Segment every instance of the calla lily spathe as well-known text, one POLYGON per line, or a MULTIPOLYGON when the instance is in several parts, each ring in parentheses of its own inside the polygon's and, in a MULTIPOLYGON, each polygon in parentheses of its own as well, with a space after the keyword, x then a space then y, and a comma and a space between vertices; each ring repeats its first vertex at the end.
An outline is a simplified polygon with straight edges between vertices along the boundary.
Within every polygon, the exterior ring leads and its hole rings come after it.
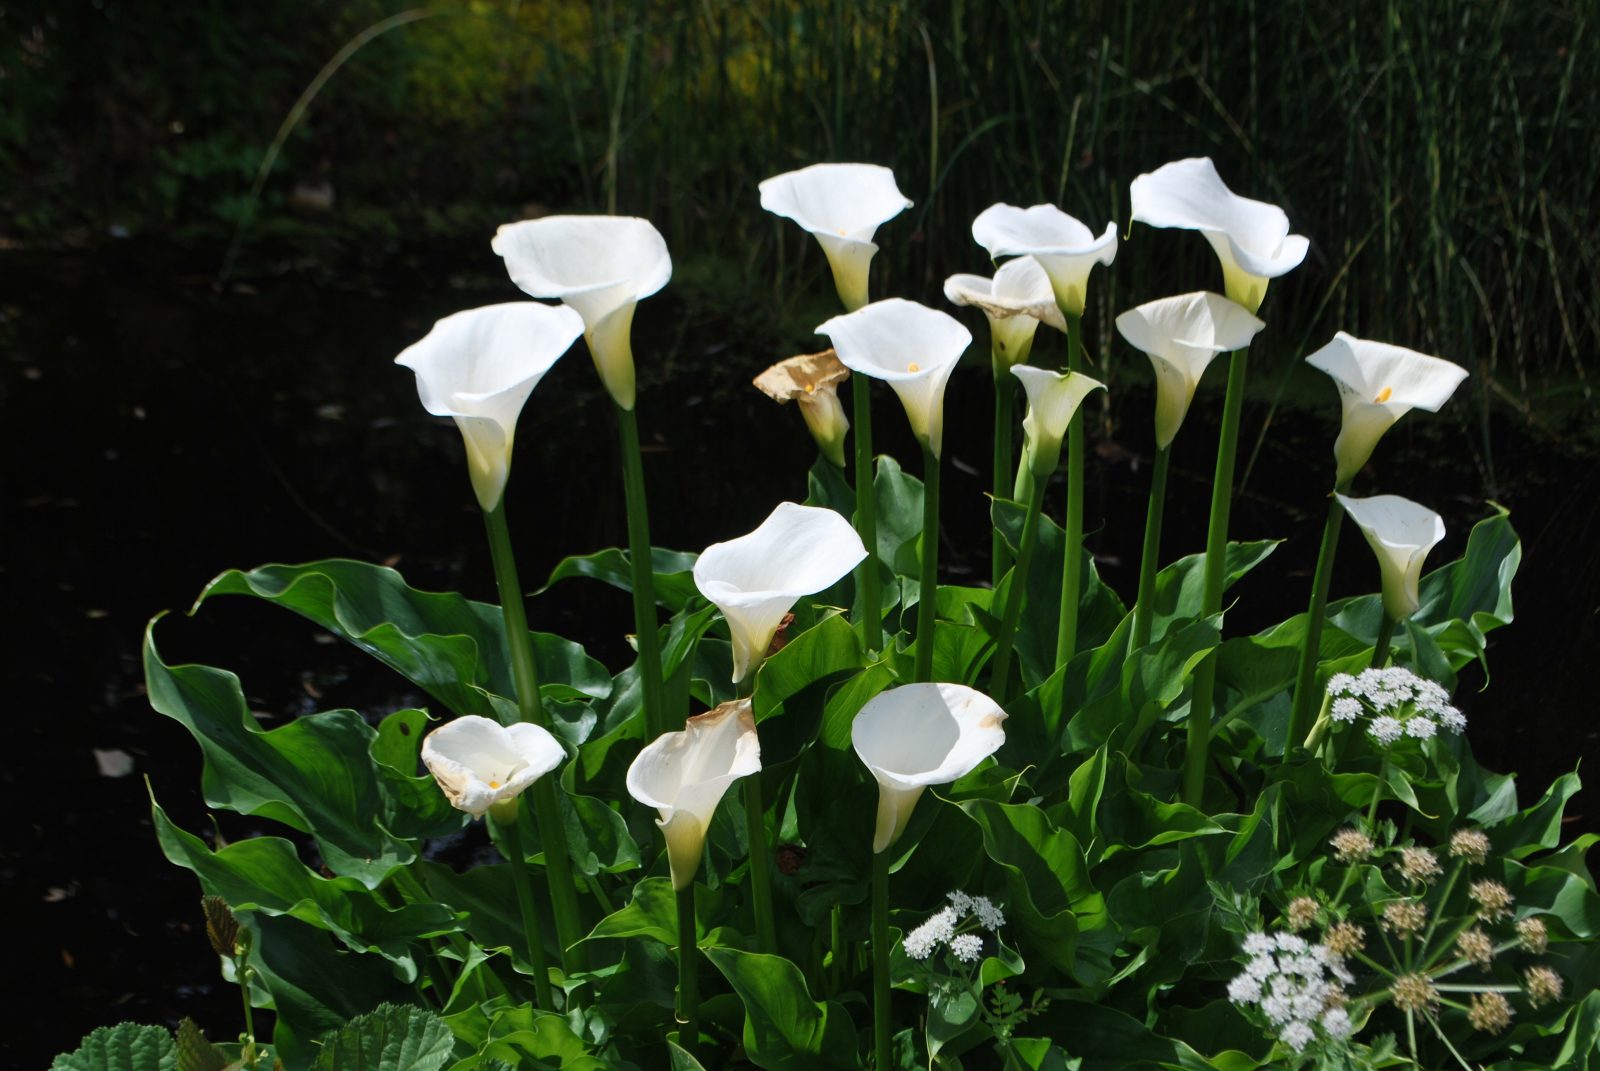
POLYGON ((783 502, 750 534, 709 546, 697 559, 692 573, 699 592, 720 609, 728 622, 733 648, 733 682, 741 682, 761 664, 782 620, 800 597, 822 591, 841 579, 868 555, 863 543, 849 522, 833 510, 783 502))
POLYGON ((944 284, 944 294, 953 304, 979 307, 987 317, 993 341, 993 356, 999 367, 1008 368, 1027 361, 1038 325, 1042 322, 1065 332, 1066 326, 1047 273, 1035 258, 1025 255, 1008 261, 999 268, 992 279, 970 274, 951 275, 944 284))
POLYGON ((626 788, 637 802, 658 809, 658 823, 666 840, 673 887, 682 890, 691 884, 700 862, 705 837, 718 803, 735 780, 761 771, 760 746, 750 700, 745 699, 727 702, 708 712, 688 718, 682 731, 665 733, 640 751, 626 773, 626 788))
POLYGON ((1005 256, 1031 256, 1039 262, 1050 280, 1057 305, 1065 315, 1081 316, 1084 311, 1089 274, 1096 264, 1110 265, 1116 257, 1118 241, 1115 223, 1110 223, 1098 238, 1082 223, 1053 205, 1041 204, 1026 208, 1000 203, 989 207, 974 220, 971 230, 974 240, 996 259, 1005 256))
POLYGON ((849 378, 850 373, 832 348, 818 353, 800 355, 783 360, 770 367, 754 379, 754 386, 781 404, 795 401, 822 454, 841 469, 845 465, 844 442, 850 426, 837 393, 838 385, 849 378))
POLYGON ((532 390, 583 331, 582 319, 572 310, 523 301, 489 306, 455 313, 438 321, 426 336, 400 353, 395 362, 414 371, 423 408, 435 415, 452 417, 464 437, 472 486, 483 510, 492 511, 501 501, 508 476, 516 422, 532 390))
POLYGON ((1340 505, 1362 531, 1378 559, 1382 580, 1382 595, 1385 612, 1396 622, 1406 621, 1420 606, 1419 581, 1427 553, 1445 537, 1445 527, 1439 514, 1413 501, 1394 495, 1354 498, 1336 495, 1340 505))
POLYGON ((1117 316, 1116 328, 1128 343, 1149 356, 1156 376, 1157 399, 1155 417, 1157 449, 1166 449, 1174 439, 1186 415, 1201 376, 1218 353, 1245 348, 1265 324, 1235 302, 1212 292, 1198 292, 1148 302, 1117 316))
POLYGON ((868 304, 868 267, 879 247, 873 241, 877 228, 913 204, 898 190, 892 170, 884 166, 854 163, 822 163, 768 178, 759 184, 761 208, 793 221, 815 236, 828 259, 840 298, 848 312, 868 304))
POLYGON ((1028 401, 1028 411, 1023 424, 1033 476, 1040 480, 1048 479, 1059 463, 1063 439, 1084 398, 1095 389, 1104 389, 1104 384, 1081 373, 1065 373, 1019 364, 1010 371, 1022 382, 1028 401))
POLYGON ((874 854, 885 851, 901 836, 924 787, 947 783, 966 775, 1004 743, 1005 711, 988 696, 969 687, 945 682, 903 685, 878 694, 864 705, 852 723, 851 736, 854 750, 878 782, 880 791, 873 845, 874 854))
POLYGON ((630 411, 635 405, 635 376, 630 327, 637 301, 658 292, 670 279, 673 267, 664 239, 649 221, 634 217, 590 216, 554 216, 500 226, 491 246, 503 259, 514 284, 533 297, 558 299, 581 315, 589 347, 602 381, 619 406, 630 411))
POLYGON ((430 732, 423 740, 420 758, 454 807, 480 818, 492 805, 516 798, 542 776, 556 768, 566 756, 562 746, 547 730, 528 722, 504 726, 489 718, 469 714, 455 719, 430 732))
POLYGON ((1210 158, 1189 158, 1168 163, 1155 171, 1138 176, 1131 184, 1131 219, 1156 227, 1198 230, 1210 242, 1221 262, 1227 296, 1254 314, 1264 298, 1269 280, 1289 272, 1302 262, 1310 246, 1307 237, 1289 233, 1288 216, 1277 206, 1236 195, 1225 185, 1210 158))
POLYGON ((1336 486, 1345 486, 1365 464, 1376 445, 1388 428, 1414 407, 1437 412, 1469 373, 1454 363, 1397 346, 1359 339, 1341 331, 1326 345, 1306 358, 1307 363, 1331 376, 1339 390, 1343 411, 1342 427, 1334 448, 1337 464, 1336 486))
POLYGON ((969 331, 948 314, 899 298, 877 301, 856 311, 830 319, 817 328, 817 333, 829 336, 841 361, 855 373, 886 381, 900 397, 914 433, 938 458, 941 453, 944 393, 950 376, 972 338, 969 331))

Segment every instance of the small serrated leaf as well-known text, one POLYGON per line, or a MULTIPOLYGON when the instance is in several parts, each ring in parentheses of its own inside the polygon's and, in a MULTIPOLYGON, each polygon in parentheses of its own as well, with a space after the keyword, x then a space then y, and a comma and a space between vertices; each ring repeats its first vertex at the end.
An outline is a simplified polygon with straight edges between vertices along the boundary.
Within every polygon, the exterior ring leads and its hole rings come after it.
POLYGON ((323 1047, 312 1066, 312 1071, 437 1071, 450 1059, 454 1039, 448 1026, 437 1016, 421 1008, 385 1003, 366 1014, 358 1016, 323 1040, 323 1047))
POLYGON ((58 1056, 50 1066, 50 1071, 178 1071, 176 1047, 171 1035, 162 1027, 122 1022, 114 1026, 98 1028, 85 1037, 76 1051, 58 1056))
POLYGON ((202 907, 206 922, 207 936, 213 949, 219 956, 230 957, 234 955, 239 929, 238 923, 229 906, 222 897, 211 895, 202 896, 202 907))
POLYGON ((226 1071, 229 1061, 225 1054, 210 1043, 192 1019, 185 1017, 180 1023, 176 1033, 177 1071, 226 1071))

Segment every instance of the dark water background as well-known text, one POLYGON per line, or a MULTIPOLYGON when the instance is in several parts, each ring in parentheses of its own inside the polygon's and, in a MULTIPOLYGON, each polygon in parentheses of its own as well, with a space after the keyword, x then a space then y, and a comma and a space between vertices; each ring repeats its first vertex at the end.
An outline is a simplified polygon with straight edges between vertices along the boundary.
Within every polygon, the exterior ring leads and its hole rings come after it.
MULTIPOLYGON (((482 241, 392 249, 378 268, 339 271, 291 256, 263 262, 220 291, 212 289, 220 251, 138 241, 77 250, 0 252, 0 435, 4 436, 3 598, 10 750, 0 772, 13 825, 0 850, 8 935, 6 1011, 31 1029, 0 1033, 8 1067, 41 1066, 94 1026, 126 1019, 170 1023, 191 1015, 218 1038, 238 1030, 239 1004, 204 939, 195 878, 163 860, 150 825, 146 784, 182 827, 209 834, 196 745, 181 727, 148 709, 138 650, 145 620, 170 609, 159 638, 168 661, 205 661, 239 671, 252 706, 269 726, 311 710, 351 707, 373 715, 422 700, 402 680, 287 613, 243 600, 218 600, 192 621, 181 614, 208 579, 225 568, 345 555, 395 564, 413 585, 493 599, 492 577, 455 430, 421 412, 411 375, 390 361, 448 311, 518 297, 482 241), (132 775, 100 777, 94 748, 127 751, 132 775)), ((1443 513, 1449 532, 1433 563, 1456 557, 1485 506, 1485 441, 1526 553, 1515 589, 1518 623, 1491 636, 1492 689, 1470 668, 1459 693, 1475 751, 1486 766, 1520 771, 1525 798, 1600 749, 1589 672, 1596 654, 1598 493, 1592 420, 1541 429, 1501 406, 1490 409, 1487 436, 1468 388, 1441 415, 1411 414, 1386 437, 1357 491, 1413 496, 1443 513)), ((777 409, 748 383, 772 359, 816 347, 802 326, 832 314, 818 258, 804 280, 816 304, 766 314, 758 297, 675 284, 640 307, 636 334, 653 535, 657 544, 690 550, 750 530, 779 500, 803 498, 811 448, 798 414, 777 409)), ((1251 353, 1255 392, 1246 407, 1241 457, 1261 443, 1233 516, 1235 538, 1285 537, 1277 553, 1239 588, 1228 631, 1249 632, 1303 609, 1322 519, 1338 405, 1323 377, 1297 369, 1298 331, 1273 327, 1269 295, 1266 330, 1251 353)), ((538 388, 523 415, 507 503, 526 588, 534 589, 562 555, 623 543, 625 534, 611 411, 580 344, 538 388)), ((1150 392, 1140 357, 1119 344, 1110 351, 1116 390, 1091 412, 1087 521, 1106 581, 1131 596, 1148 481, 1150 392)), ((942 561, 945 579, 974 583, 987 572, 988 370, 976 353, 949 386, 942 561)), ((1166 561, 1202 547, 1223 375, 1211 373, 1177 444, 1165 530, 1166 561)), ((530 602, 532 624, 577 638, 616 670, 632 620, 626 595, 572 583, 530 602)), ((1375 589, 1377 569, 1359 536, 1347 526, 1333 589, 1336 597, 1375 589)), ((877 445, 915 470, 917 456, 893 394, 875 391, 877 445)), ((1592 789, 1573 802, 1570 834, 1600 828, 1592 789)), ((217 816, 230 837, 277 830, 234 816, 217 816)), ((941 304, 915 287, 881 289, 941 304)))

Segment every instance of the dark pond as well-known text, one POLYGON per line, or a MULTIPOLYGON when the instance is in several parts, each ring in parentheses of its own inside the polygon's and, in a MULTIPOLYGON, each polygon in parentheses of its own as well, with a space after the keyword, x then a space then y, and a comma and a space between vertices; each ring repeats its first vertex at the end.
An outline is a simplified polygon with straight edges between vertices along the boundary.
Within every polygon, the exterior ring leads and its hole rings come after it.
MULTIPOLYGON (((492 598, 492 580, 455 432, 422 414, 410 375, 389 362, 443 313, 517 296, 482 243, 411 250, 342 277, 293 259, 251 273, 250 283, 212 289, 219 252, 123 243, 92 251, 0 253, 5 525, 1 591, 8 631, 9 757, 0 767, 14 830, 0 848, 0 888, 9 903, 8 1010, 27 1028, 0 1032, 5 1066, 40 1067, 94 1026, 123 1019, 171 1023, 191 1015, 220 1038, 238 1029, 238 1002, 203 937, 195 878, 163 860, 151 831, 146 785, 185 829, 211 830, 199 790, 200 752, 182 728, 147 708, 137 653, 145 620, 161 610, 183 611, 208 578, 227 567, 345 555, 394 563, 414 585, 492 598), (130 774, 103 777, 95 749, 131 756, 130 774)), ((757 301, 741 297, 737 314, 677 283, 639 309, 641 413, 656 542, 689 550, 749 530, 781 499, 803 497, 811 449, 798 415, 777 410, 747 384, 771 359, 814 347, 804 327, 832 314, 816 275, 817 315, 766 316, 757 301)), ((1493 688, 1469 670, 1460 694, 1480 760, 1522 773, 1525 794, 1600 752, 1588 666, 1594 659, 1600 488, 1588 427, 1576 440, 1495 407, 1488 428, 1500 501, 1510 508, 1526 549, 1516 588, 1519 623, 1492 636, 1493 688)), ((1247 405, 1243 453, 1261 442, 1235 513, 1236 538, 1285 537, 1271 563, 1241 585, 1229 630, 1251 631, 1303 608, 1321 520, 1337 406, 1325 380, 1292 369, 1298 337, 1269 327, 1251 357, 1261 393, 1247 405), (1287 382, 1284 406, 1269 405, 1278 383, 1287 382)), ((624 526, 610 410, 580 349, 538 388, 522 422, 508 506, 527 587, 534 588, 561 555, 622 543, 624 526)), ((159 637, 168 660, 212 662, 235 670, 265 724, 335 706, 378 712, 421 701, 397 679, 285 613, 235 600, 163 622, 159 637)), ((1477 399, 1466 389, 1440 417, 1410 416, 1386 439, 1360 490, 1406 494, 1441 510, 1451 531, 1436 560, 1458 555, 1471 522, 1488 513, 1477 399)), ((1088 521, 1107 581, 1131 593, 1147 485, 1149 390, 1128 350, 1113 350, 1117 390, 1092 418, 1088 521)), ((948 397, 943 563, 951 580, 986 573, 989 386, 982 361, 957 373, 948 397)), ((1209 378, 1179 441, 1168 506, 1167 558, 1202 546, 1221 377, 1209 378)), ((533 625, 577 637, 617 668, 632 619, 625 595, 568 586, 531 602, 533 625)), ((1358 536, 1346 531, 1334 594, 1373 590, 1377 572, 1358 536)), ((893 395, 877 391, 879 447, 915 466, 916 455, 893 395)), ((1599 828, 1591 790, 1574 803, 1574 830, 1599 828)), ((258 828, 232 816, 217 816, 230 837, 258 828)))

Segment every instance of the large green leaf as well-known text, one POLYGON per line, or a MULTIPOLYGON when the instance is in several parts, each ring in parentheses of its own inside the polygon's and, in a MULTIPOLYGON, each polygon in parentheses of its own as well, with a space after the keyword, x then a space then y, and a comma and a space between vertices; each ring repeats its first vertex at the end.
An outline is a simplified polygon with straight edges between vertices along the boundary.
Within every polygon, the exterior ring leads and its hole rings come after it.
POLYGON ((752 700, 758 724, 781 710, 785 701, 819 680, 838 672, 858 668, 862 662, 859 639, 847 620, 839 613, 831 612, 764 662, 758 670, 752 700))
MULTIPOLYGON (((1152 617, 1152 642, 1170 629, 1175 622, 1203 617, 1204 553, 1187 556, 1160 570, 1157 577, 1152 617)), ((1244 543, 1227 543, 1224 562, 1224 592, 1271 554, 1280 541, 1266 540, 1244 543)))
POLYGON ((369 1013, 356 1017, 322 1041, 322 1048, 312 1066, 312 1071, 437 1071, 450 1059, 454 1041, 449 1027, 435 1015, 421 1008, 383 1003, 369 1013))
POLYGON ((820 1004, 812 1000, 803 975, 793 963, 781 957, 744 952, 729 948, 709 948, 704 952, 737 993, 745 1007, 744 1045, 747 1058, 758 1067, 774 1071, 856 1067, 855 1027, 845 1009, 830 1000, 820 1004))
POLYGON ((50 1066, 50 1071, 177 1071, 177 1050, 172 1036, 163 1027, 126 1023, 97 1028, 84 1038, 79 1048, 71 1053, 57 1056, 50 1066))
POLYGON ((385 803, 382 824, 397 836, 406 839, 441 837, 462 828, 469 819, 467 815, 452 806, 431 775, 418 773, 422 740, 428 730, 430 719, 425 712, 413 708, 393 712, 380 723, 369 750, 376 769, 385 803))
POLYGON ((314 836, 326 863, 335 873, 356 877, 372 888, 394 867, 415 859, 416 848, 387 831, 378 819, 397 804, 386 793, 370 755, 376 733, 355 711, 343 710, 306 716, 272 730, 263 730, 248 708, 238 678, 231 673, 201 665, 167 666, 153 643, 154 620, 145 633, 144 666, 151 706, 184 725, 194 735, 204 754, 203 791, 208 805, 269 818, 314 836))
MULTIPOLYGON (((537 594, 542 594, 560 581, 579 577, 593 579, 630 593, 633 589, 632 565, 628 552, 617 548, 608 548, 586 555, 568 557, 559 562, 537 594)), ((658 604, 675 613, 683 608, 699 594, 691 573, 698 555, 691 553, 652 547, 651 556, 654 593, 658 604)))
POLYGON ((905 472, 894 458, 886 455, 877 458, 874 487, 877 512, 876 517, 877 557, 897 574, 914 581, 918 579, 918 545, 922 534, 923 484, 921 480, 905 472))
POLYGON ((564 1071, 617 1071, 618 1065, 599 1058, 561 1015, 536 1010, 525 1005, 506 1009, 496 1014, 490 1025, 488 1040, 475 1059, 454 1066, 463 1070, 488 1071, 488 1060, 502 1060, 514 1067, 560 1068, 564 1071))

